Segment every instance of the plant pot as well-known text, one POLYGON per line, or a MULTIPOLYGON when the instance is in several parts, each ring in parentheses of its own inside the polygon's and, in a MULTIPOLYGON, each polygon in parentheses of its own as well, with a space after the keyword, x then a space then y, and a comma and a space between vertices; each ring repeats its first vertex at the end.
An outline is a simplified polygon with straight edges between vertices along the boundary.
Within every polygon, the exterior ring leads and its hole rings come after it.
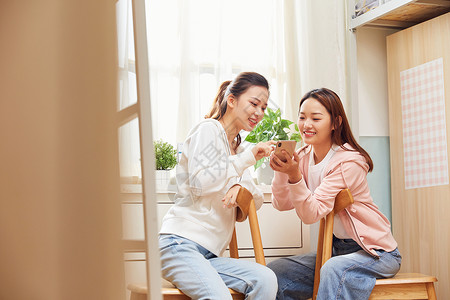
POLYGON ((266 166, 264 167, 264 165, 255 170, 258 183, 259 184, 271 185, 273 177, 274 177, 274 172, 270 166, 266 166))
POLYGON ((168 190, 169 184, 170 184, 171 174, 171 170, 156 170, 155 174, 156 180, 156 189, 159 190, 164 191, 168 190))

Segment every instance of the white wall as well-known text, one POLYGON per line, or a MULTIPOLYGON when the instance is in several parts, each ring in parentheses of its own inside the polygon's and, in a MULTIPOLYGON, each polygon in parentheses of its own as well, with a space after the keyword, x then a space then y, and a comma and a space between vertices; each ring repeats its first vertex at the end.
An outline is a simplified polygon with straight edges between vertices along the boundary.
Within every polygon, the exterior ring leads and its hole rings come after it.
POLYGON ((388 90, 386 48, 386 36, 396 32, 396 30, 388 29, 363 27, 356 30, 357 58, 357 77, 358 95, 357 102, 358 106, 359 142, 364 149, 370 154, 374 164, 374 170, 367 176, 372 198, 386 217, 391 221, 391 201, 390 170, 389 133, 389 119, 388 90))
POLYGON ((295 104, 294 111, 297 112, 298 108, 298 104, 303 94, 313 89, 325 87, 334 90, 340 97, 345 107, 348 108, 350 104, 347 87, 346 58, 346 40, 347 34, 345 8, 346 6, 345 1, 298 1, 300 8, 298 21, 300 28, 299 43, 300 59, 299 66, 300 74, 301 94, 295 104))
POLYGON ((359 136, 389 136, 388 92, 386 53, 386 36, 397 31, 390 29, 368 28, 358 28, 356 32, 357 44, 357 65, 359 117, 359 136))

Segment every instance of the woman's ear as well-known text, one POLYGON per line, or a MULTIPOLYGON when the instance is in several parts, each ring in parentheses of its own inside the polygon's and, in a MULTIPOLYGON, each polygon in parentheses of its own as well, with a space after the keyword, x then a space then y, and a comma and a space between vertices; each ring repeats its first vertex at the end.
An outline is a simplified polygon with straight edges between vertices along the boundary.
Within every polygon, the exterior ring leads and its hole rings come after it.
POLYGON ((229 96, 228 94, 226 101, 227 99, 227 103, 228 107, 233 108, 234 108, 234 104, 235 105, 237 100, 236 99, 234 96, 235 95, 230 94, 229 96))
MULTIPOLYGON (((338 122, 337 121, 339 127, 340 126, 342 125, 342 118, 343 117, 339 116, 336 118, 338 122)), ((332 130, 335 130, 335 124, 334 126, 335 122, 332 127, 332 130)))

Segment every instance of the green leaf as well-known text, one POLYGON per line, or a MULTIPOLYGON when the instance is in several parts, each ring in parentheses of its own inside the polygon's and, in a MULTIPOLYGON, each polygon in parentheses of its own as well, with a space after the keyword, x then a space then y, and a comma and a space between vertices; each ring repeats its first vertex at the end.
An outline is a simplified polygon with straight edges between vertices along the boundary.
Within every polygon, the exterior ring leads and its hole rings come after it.
POLYGON ((279 140, 289 140, 289 137, 287 133, 283 132, 279 134, 278 133, 277 138, 279 140))
POLYGON ((261 166, 262 166, 263 162, 264 164, 265 158, 261 158, 263 159, 258 160, 254 166, 254 168, 255 170, 261 166))
POLYGON ((293 124, 293 122, 289 120, 283 119, 282 119, 280 123, 281 123, 281 127, 285 128, 291 126, 289 125, 293 124))
POLYGON ((255 135, 256 134, 250 135, 250 134, 246 137, 245 141, 252 143, 257 143, 257 139, 255 135))
POLYGON ((276 120, 277 116, 278 116, 277 113, 276 114, 273 110, 269 109, 268 110, 268 114, 267 114, 269 119, 272 120, 276 120))
POLYGON ((301 136, 300 133, 293 133, 290 138, 290 140, 294 140, 298 142, 302 141, 301 140, 301 136))

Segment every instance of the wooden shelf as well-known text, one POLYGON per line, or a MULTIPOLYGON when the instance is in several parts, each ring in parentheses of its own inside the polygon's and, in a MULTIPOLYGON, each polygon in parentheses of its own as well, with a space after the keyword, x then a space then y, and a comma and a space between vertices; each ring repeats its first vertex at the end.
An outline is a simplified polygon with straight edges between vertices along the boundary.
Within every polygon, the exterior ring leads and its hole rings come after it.
POLYGON ((450 12, 450 0, 391 0, 355 18, 350 20, 350 29, 353 30, 361 26, 380 27, 395 28, 402 29, 410 27, 448 12, 450 12))

